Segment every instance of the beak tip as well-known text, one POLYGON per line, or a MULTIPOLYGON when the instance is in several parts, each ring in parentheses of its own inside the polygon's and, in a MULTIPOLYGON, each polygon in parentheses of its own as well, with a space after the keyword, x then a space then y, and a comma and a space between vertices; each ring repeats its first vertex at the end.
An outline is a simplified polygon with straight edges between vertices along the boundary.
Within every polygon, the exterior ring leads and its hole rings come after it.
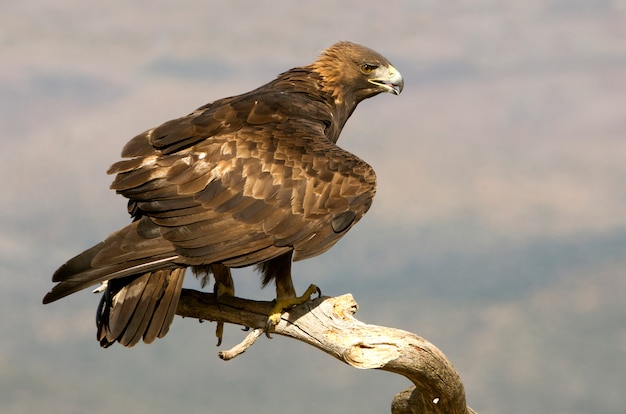
POLYGON ((401 91, 402 92, 404 85, 402 78, 399 81, 395 82, 391 85, 391 90, 394 95, 400 95, 401 91))
POLYGON ((390 80, 391 92, 395 95, 400 95, 404 87, 404 80, 400 72, 393 68, 393 72, 394 72, 392 77, 390 80))

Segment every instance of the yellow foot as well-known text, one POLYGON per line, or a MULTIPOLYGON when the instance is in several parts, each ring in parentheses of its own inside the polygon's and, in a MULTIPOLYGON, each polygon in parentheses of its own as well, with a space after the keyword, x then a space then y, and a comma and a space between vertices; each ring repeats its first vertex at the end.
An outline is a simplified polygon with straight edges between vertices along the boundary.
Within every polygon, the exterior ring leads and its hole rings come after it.
POLYGON ((269 333, 271 328, 272 328, 278 324, 284 311, 289 308, 295 306, 305 303, 310 300, 313 294, 317 293, 318 297, 321 297, 321 290, 315 285, 311 284, 302 296, 282 299, 276 299, 273 307, 267 321, 265 332, 267 337, 271 338, 269 333))
POLYGON ((214 293, 219 302, 219 298, 223 296, 231 296, 231 297, 235 295, 234 287, 230 286, 228 286, 217 281, 214 285, 214 293))
MULTIPOLYGON (((225 296, 234 296, 234 288, 230 286, 227 286, 221 283, 216 282, 214 286, 214 293, 218 304, 220 297, 225 296)), ((218 339, 217 346, 219 347, 221 345, 223 336, 224 326, 224 322, 216 322, 216 336, 218 339)))

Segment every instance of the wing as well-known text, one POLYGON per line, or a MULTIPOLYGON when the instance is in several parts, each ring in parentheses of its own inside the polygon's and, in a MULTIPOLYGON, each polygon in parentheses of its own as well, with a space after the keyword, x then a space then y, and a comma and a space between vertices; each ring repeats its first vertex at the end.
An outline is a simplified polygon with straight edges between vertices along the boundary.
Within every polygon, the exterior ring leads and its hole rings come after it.
POLYGON ((369 209, 375 190, 375 176, 372 168, 357 157, 343 150, 326 138, 325 129, 329 123, 320 106, 303 96, 292 94, 287 102, 285 94, 268 92, 219 101, 201 108, 187 117, 172 121, 136 137, 124 148, 123 156, 130 157, 113 165, 108 172, 117 174, 111 187, 128 198, 135 214, 148 217, 159 229, 162 237, 174 245, 180 263, 193 265, 219 262, 231 267, 245 266, 265 261, 293 249, 295 260, 317 255, 331 247, 369 209))

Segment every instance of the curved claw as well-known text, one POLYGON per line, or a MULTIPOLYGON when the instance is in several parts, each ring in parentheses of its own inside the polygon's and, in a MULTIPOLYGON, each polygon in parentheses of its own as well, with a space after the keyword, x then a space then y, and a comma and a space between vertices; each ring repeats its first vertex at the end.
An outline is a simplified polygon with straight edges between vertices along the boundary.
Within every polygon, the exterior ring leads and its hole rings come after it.
MULTIPOLYGON (((213 286, 213 293, 215 297, 216 302, 219 306, 220 302, 220 298, 224 296, 234 296, 234 288, 217 281, 213 286)), ((224 329, 224 322, 217 322, 216 335, 218 339, 217 346, 219 347, 222 342, 223 333, 224 329)))
POLYGON ((285 306, 284 302, 279 301, 275 300, 274 305, 272 312, 268 317, 265 327, 264 331, 267 338, 272 339, 272 336, 270 335, 270 331, 272 327, 277 325, 280 321, 282 312, 290 306, 285 306))
POLYGON ((273 338, 270 334, 270 328, 273 326, 271 318, 268 318, 264 331, 267 338, 269 339, 273 339, 273 338))
POLYGON ((221 345, 222 341, 224 327, 224 323, 222 322, 217 322, 216 331, 216 336, 218 339, 217 345, 215 345, 219 347, 221 345))

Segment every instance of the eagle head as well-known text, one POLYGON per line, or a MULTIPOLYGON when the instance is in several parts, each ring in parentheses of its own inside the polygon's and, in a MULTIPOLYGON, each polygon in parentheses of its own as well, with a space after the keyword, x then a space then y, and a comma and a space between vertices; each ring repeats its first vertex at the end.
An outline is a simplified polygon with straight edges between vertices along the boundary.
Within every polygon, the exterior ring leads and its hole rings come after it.
POLYGON ((404 81, 400 73, 384 56, 373 50, 358 44, 346 41, 342 41, 335 44, 324 51, 320 56, 317 61, 312 64, 314 70, 319 73, 323 81, 322 88, 331 94, 337 103, 350 102, 357 104, 363 100, 383 92, 388 92, 398 96, 404 87, 404 81))

